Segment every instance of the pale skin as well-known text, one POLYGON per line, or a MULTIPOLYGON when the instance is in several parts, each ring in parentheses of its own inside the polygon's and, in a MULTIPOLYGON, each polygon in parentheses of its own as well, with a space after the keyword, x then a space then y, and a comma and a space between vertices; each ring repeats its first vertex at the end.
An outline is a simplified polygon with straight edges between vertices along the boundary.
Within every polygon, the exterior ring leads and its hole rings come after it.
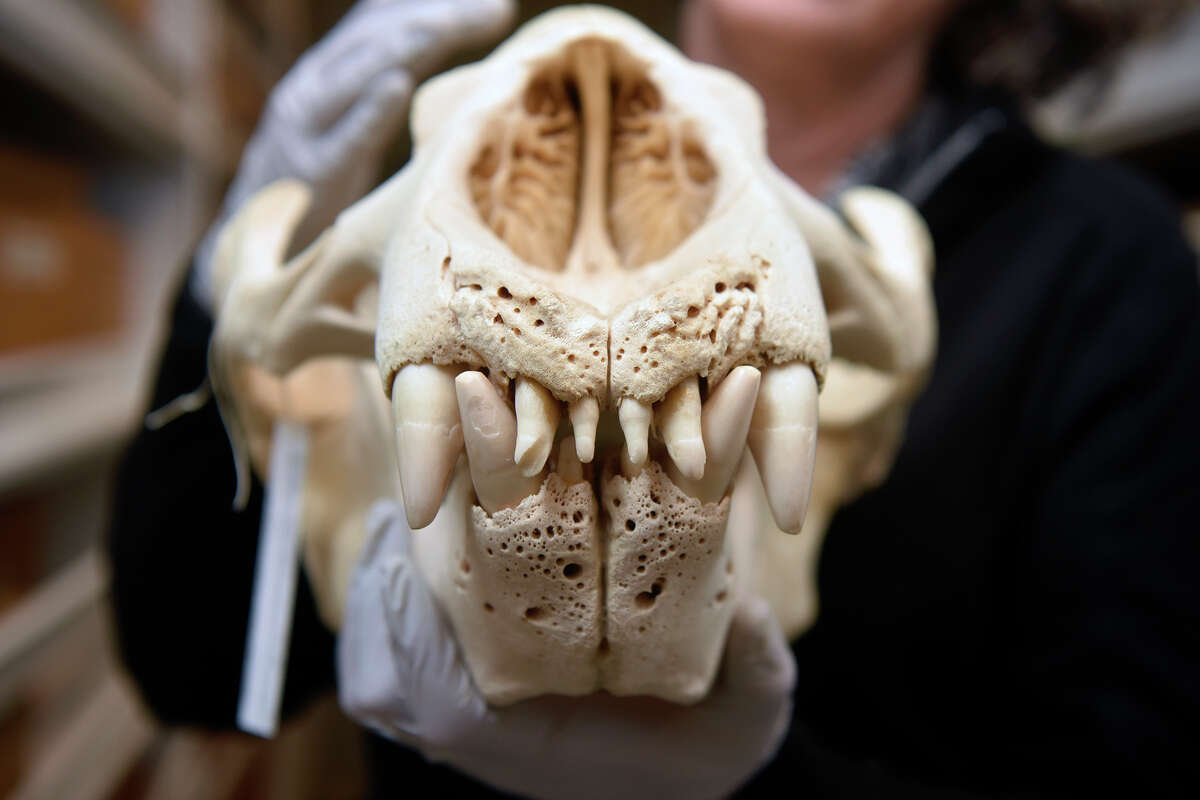
POLYGON ((690 0, 683 5, 679 43, 688 57, 733 71, 752 84, 765 100, 769 156, 781 169, 811 193, 820 196, 858 152, 893 133, 915 107, 925 89, 931 49, 940 28, 960 0, 690 0))

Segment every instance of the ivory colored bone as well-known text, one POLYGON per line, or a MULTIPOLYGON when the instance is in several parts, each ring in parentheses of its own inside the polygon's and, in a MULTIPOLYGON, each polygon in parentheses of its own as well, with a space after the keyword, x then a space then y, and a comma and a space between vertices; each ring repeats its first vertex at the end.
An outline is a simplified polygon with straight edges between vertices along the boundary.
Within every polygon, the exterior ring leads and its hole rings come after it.
POLYGON ((790 182, 767 160, 761 102, 735 76, 689 61, 639 24, 609 9, 578 7, 554 11, 530 23, 483 61, 429 80, 413 97, 414 156, 402 171, 345 211, 314 245, 285 265, 281 260, 307 192, 292 182, 268 188, 233 219, 218 248, 219 313, 211 356, 213 384, 242 464, 282 411, 251 402, 253 369, 279 375, 316 357, 338 356, 355 363, 334 379, 353 401, 323 412, 305 490, 305 561, 325 617, 335 625, 370 502, 403 493, 410 521, 430 523, 413 541, 414 556, 454 629, 473 678, 488 701, 500 704, 551 692, 576 695, 600 689, 691 702, 706 693, 717 668, 730 612, 744 590, 764 593, 791 636, 811 623, 816 610, 814 566, 824 528, 836 507, 885 476, 902 436, 908 406, 924 382, 935 340, 928 237, 920 218, 900 199, 872 188, 847 191, 841 218, 790 182), (361 366, 373 336, 378 383, 363 383, 361 366), (558 430, 564 403, 571 426, 558 430))
POLYGON ((479 372, 464 372, 455 379, 458 406, 463 424, 463 434, 473 483, 479 504, 489 513, 516 505, 528 496, 535 493, 541 481, 539 477, 526 477, 513 458, 514 447, 517 436, 516 421, 512 411, 487 379, 479 372))
POLYGON ((515 390, 515 410, 517 422, 517 437, 513 456, 525 477, 533 477, 540 473, 551 450, 560 415, 559 405, 549 392, 534 382, 524 378, 518 378, 515 390))
POLYGON ((560 441, 558 459, 555 470, 567 485, 583 482, 584 477, 582 464, 578 458, 575 440, 569 436, 560 441))
POLYGON ((755 407, 760 383, 760 372, 752 367, 739 367, 730 373, 713 392, 704 406, 702 414, 703 444, 710 457, 702 475, 698 479, 683 475, 681 469, 677 472, 673 463, 667 465, 667 474, 675 484, 687 494, 706 503, 718 502, 724 497, 746 449, 747 437, 755 407))
POLYGON ((618 408, 618 415, 629 458, 632 464, 641 465, 645 463, 648 452, 648 439, 650 426, 653 415, 653 410, 649 405, 638 401, 632 398, 623 398, 618 408))
POLYGON ((784 367, 768 367, 764 372, 749 433, 749 443, 758 465, 770 507, 779 528, 787 533, 799 533, 807 511, 816 448, 818 415, 816 381, 810 369, 804 364, 792 364, 784 367))
POLYGON ((683 475, 694 480, 701 478, 705 470, 705 445, 701 428, 701 402, 698 381, 693 377, 685 380, 670 391, 655 410, 655 420, 675 468, 683 475))
POLYGON ((463 434, 454 386, 455 369, 427 364, 406 365, 398 372, 392 387, 392 404, 397 458, 407 520, 414 530, 423 528, 433 521, 445 495, 456 463, 463 449, 463 434))
POLYGON ((597 428, 599 417, 599 406, 597 400, 593 397, 584 397, 569 406, 569 416, 574 433, 577 454, 581 462, 589 463, 593 460, 597 428))

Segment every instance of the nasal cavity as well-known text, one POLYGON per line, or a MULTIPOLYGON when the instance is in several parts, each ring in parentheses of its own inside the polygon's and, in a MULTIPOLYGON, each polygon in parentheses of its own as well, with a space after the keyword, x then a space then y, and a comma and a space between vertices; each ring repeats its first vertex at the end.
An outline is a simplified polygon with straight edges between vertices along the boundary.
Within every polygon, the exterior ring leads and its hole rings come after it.
POLYGON ((488 123, 469 174, 471 195, 482 219, 519 258, 542 269, 593 272, 638 266, 665 257, 703 223, 711 207, 718 173, 688 120, 665 103, 662 90, 648 77, 648 68, 612 43, 590 38, 573 43, 562 55, 542 65, 517 100, 488 123))

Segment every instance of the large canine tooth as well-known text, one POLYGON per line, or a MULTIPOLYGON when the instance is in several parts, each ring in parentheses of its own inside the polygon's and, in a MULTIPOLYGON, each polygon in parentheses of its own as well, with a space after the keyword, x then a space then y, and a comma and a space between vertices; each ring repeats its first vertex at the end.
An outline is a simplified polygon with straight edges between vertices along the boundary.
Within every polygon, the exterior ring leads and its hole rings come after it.
POLYGON ((725 495, 744 453, 760 383, 760 372, 753 367, 743 366, 735 369, 717 386, 704 405, 702 416, 703 444, 708 457, 701 479, 692 479, 676 469, 674 464, 667 464, 668 475, 681 490, 705 503, 717 502, 725 495))
POLYGON ((487 378, 478 372, 470 371, 460 374, 455 380, 458 405, 463 425, 463 435, 471 475, 479 505, 489 513, 518 504, 521 500, 537 491, 541 482, 539 477, 525 477, 513 459, 517 430, 515 415, 487 378))
POLYGON ((567 436, 560 442, 556 467, 557 472, 564 482, 570 485, 582 482, 584 478, 582 464, 577 456, 576 445, 573 437, 567 436))
POLYGON ((433 521, 445 495, 456 463, 463 446, 463 436, 454 384, 455 368, 423 363, 406 365, 396 375, 392 389, 392 409, 401 485, 407 521, 412 529, 422 529, 433 521))
POLYGON ((762 377, 762 383, 749 434, 749 443, 759 468, 767 498, 777 525, 785 532, 798 533, 803 526, 811 487, 817 435, 817 385, 810 366, 801 362, 795 362, 787 365, 767 367, 762 377))
POLYGON ((630 463, 635 466, 642 466, 647 459, 649 429, 653 415, 652 407, 631 397, 625 397, 620 400, 618 408, 618 417, 626 443, 630 463))
POLYGON ((597 399, 589 396, 570 404, 568 412, 574 434, 576 450, 579 460, 583 463, 590 463, 594 457, 596 432, 599 418, 599 407, 597 399))
POLYGON ((519 377, 516 383, 514 403, 517 423, 517 436, 514 451, 514 458, 524 477, 533 477, 541 472, 552 447, 560 416, 559 405, 551 393, 535 381, 519 377))
POLYGON ((693 376, 686 379, 670 390, 655 410, 656 423, 666 445, 669 455, 681 474, 693 480, 698 480, 704 475, 706 458, 704 436, 701 423, 701 401, 698 380, 693 376))

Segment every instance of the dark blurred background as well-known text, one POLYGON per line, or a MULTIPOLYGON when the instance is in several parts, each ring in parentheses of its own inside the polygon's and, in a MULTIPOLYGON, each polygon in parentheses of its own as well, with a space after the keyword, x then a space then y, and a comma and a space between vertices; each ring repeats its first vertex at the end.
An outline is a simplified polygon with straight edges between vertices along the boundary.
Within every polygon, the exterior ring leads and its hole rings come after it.
MULTIPOLYGON (((195 243, 212 218, 269 89, 300 53, 334 23, 352 3, 341 0, 0 0, 0 794, 24 797, 353 797, 363 788, 358 740, 332 703, 320 704, 269 744, 243 736, 162 729, 145 713, 113 660, 105 608, 106 574, 95 547, 104 532, 114 460, 140 422, 166 311, 195 243)), ((1200 13, 1192 12, 1159 38, 1132 51, 1108 74, 1079 81, 1031 113, 1046 136, 1074 148, 1124 161, 1146 171, 1176 198, 1193 243, 1200 244, 1200 13)), ((670 37, 674 28, 675 3, 615 3, 670 37)), ((403 163, 408 143, 400 141, 389 159, 394 168, 403 163)), ((525 19, 557 3, 525 2, 525 19)))

